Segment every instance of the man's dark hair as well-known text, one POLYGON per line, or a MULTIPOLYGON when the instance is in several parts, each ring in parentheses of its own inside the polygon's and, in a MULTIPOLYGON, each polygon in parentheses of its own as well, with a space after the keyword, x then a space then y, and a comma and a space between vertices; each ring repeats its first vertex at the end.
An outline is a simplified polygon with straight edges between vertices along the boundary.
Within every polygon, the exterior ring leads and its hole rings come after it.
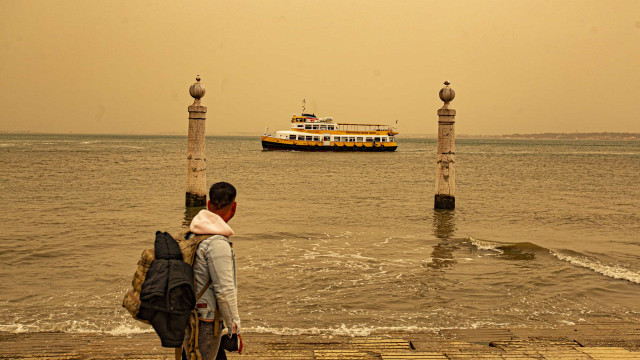
POLYGON ((235 201, 236 195, 236 190, 234 186, 226 182, 219 182, 212 185, 209 192, 209 200, 212 206, 216 209, 221 209, 231 204, 235 201))

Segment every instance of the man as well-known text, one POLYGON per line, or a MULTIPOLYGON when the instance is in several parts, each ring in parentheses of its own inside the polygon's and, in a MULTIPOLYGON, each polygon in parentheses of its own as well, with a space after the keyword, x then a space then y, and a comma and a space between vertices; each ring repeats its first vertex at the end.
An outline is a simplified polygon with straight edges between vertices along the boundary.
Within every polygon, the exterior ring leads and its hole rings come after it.
POLYGON ((216 306, 219 310, 219 317, 230 334, 240 334, 240 320, 238 312, 235 259, 232 244, 228 239, 234 233, 227 223, 236 213, 236 190, 231 184, 224 182, 219 182, 211 186, 206 210, 201 210, 193 219, 190 225, 190 232, 194 234, 201 234, 214 235, 201 242, 196 251, 194 263, 194 271, 196 283, 195 293, 199 294, 202 288, 211 280, 211 284, 198 301, 196 306, 199 317, 199 334, 198 338, 199 348, 203 360, 226 359, 225 351, 220 345, 222 337, 222 330, 218 336, 214 336, 216 306))

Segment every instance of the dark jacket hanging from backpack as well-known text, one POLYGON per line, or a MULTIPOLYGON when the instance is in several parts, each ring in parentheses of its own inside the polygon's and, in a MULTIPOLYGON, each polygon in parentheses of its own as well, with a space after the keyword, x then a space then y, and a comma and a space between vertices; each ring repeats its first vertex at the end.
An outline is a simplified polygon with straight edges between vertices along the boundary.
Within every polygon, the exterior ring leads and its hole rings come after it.
POLYGON ((141 288, 140 297, 141 301, 138 318, 149 321, 160 338, 163 347, 178 347, 182 346, 183 341, 190 314, 195 306, 194 276, 192 266, 183 261, 183 255, 177 242, 170 234, 157 231, 154 247, 155 253, 155 259, 151 264, 147 272, 145 280, 141 288))

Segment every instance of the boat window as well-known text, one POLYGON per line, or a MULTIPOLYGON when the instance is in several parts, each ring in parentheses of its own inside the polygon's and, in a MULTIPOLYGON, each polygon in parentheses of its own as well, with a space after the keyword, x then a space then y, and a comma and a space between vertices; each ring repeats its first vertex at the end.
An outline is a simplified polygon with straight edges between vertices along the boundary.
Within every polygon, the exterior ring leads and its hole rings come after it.
POLYGON ((296 135, 289 135, 289 139, 291 140, 295 140, 296 139, 296 135))
POLYGON ((305 136, 303 135, 298 135, 298 140, 304 140, 305 138, 305 136))
POLYGON ((305 129, 312 129, 312 125, 310 124, 305 124, 305 129))
POLYGON ((366 140, 368 142, 372 142, 373 140, 373 138, 371 137, 367 137, 366 140))
POLYGON ((320 137, 318 136, 314 136, 314 141, 320 141, 320 137))
POLYGON ((308 141, 312 141, 313 140, 313 136, 306 136, 306 140, 308 141))
POLYGON ((297 127, 300 128, 304 128, 304 125, 302 124, 298 124, 297 127))
POLYGON ((377 142, 380 142, 380 137, 376 137, 373 139, 377 142))
POLYGON ((327 129, 327 125, 320 125, 320 130, 326 130, 327 129))
POLYGON ((392 142, 396 141, 395 140, 395 138, 393 137, 389 137, 389 141, 392 142))
POLYGON ((317 130, 319 128, 318 125, 314 125, 313 124, 312 129, 317 130))
POLYGON ((355 137, 349 137, 349 142, 355 142, 355 137))
POLYGON ((381 137, 381 142, 386 142, 387 140, 387 138, 385 137, 381 137))
POLYGON ((328 125, 328 130, 334 130, 334 126, 332 125, 328 125))
POLYGON ((357 137, 357 142, 363 142, 363 137, 357 137))
POLYGON ((324 136, 324 141, 330 141, 330 136, 324 136))

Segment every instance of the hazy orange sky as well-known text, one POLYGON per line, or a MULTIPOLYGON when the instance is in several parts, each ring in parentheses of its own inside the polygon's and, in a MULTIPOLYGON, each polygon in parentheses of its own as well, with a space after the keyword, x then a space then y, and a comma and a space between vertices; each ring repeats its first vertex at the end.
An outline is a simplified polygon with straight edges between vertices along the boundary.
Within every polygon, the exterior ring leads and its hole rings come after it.
POLYGON ((52 1, 0 0, 0 131, 14 131, 135 134, 142 133, 187 133, 187 106, 193 102, 187 90, 199 73, 207 90, 203 103, 208 106, 207 134, 261 134, 267 125, 274 130, 288 128, 291 114, 300 112, 301 99, 307 98, 308 108, 319 116, 332 116, 336 122, 392 123, 399 119, 399 131, 405 134, 434 134, 437 128, 438 92, 444 80, 450 80, 457 95, 451 106, 457 110, 456 131, 463 134, 492 134, 593 131, 640 132, 640 0, 523 1, 517 0, 493 1, 347 1, 266 0, 254 1, 52 1))

